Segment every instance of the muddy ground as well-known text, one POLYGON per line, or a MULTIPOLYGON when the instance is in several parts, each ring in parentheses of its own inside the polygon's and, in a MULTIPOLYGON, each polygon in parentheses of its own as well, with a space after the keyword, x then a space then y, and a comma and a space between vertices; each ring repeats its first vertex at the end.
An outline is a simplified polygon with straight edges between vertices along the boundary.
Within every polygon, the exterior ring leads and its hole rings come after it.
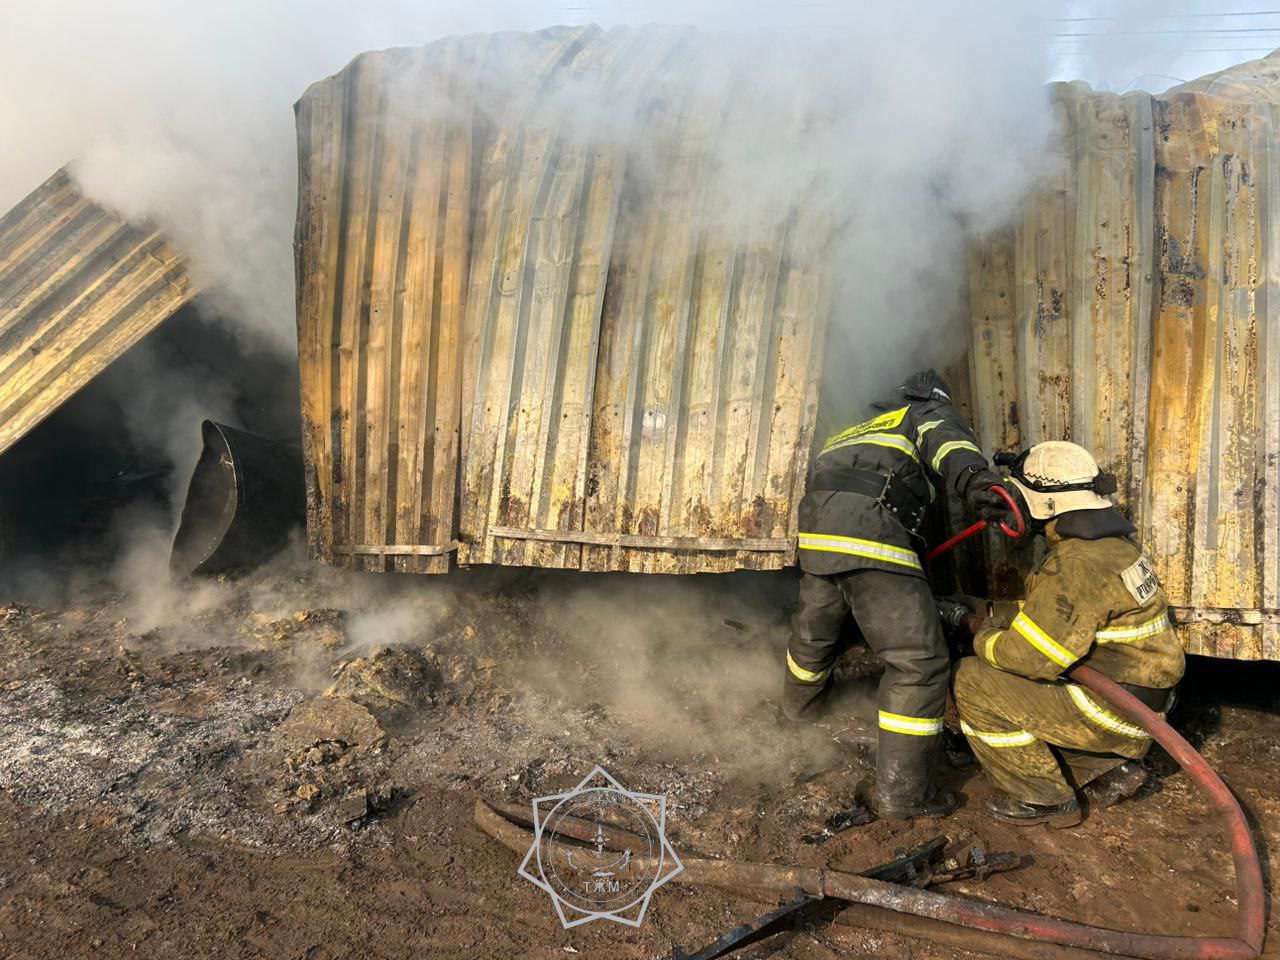
MULTIPOLYGON (((1230 862, 1218 828, 1189 781, 1160 753, 1148 759, 1158 776, 1138 800, 1093 815, 1079 828, 1015 830, 984 822, 975 809, 986 788, 973 767, 952 767, 949 776, 968 804, 943 823, 873 823, 812 847, 799 839, 852 800, 854 784, 869 771, 874 660, 855 647, 842 669, 847 695, 838 714, 822 726, 793 729, 777 720, 776 690, 791 583, 781 575, 664 579, 491 572, 424 578, 344 573, 313 566, 295 550, 265 571, 173 589, 145 563, 130 578, 52 563, 6 584, 0 613, 0 956, 17 958, 118 957, 304 958, 507 957, 659 957, 702 945, 766 907, 723 892, 670 884, 657 893, 641 929, 600 922, 563 930, 545 893, 515 875, 519 858, 478 831, 471 819, 477 797, 520 801, 571 787, 599 763, 633 789, 667 794, 670 835, 677 849, 694 855, 863 869, 937 834, 1023 856, 1019 870, 947 889, 1109 926, 1187 934, 1229 932, 1234 909, 1230 862)), ((1195 662, 1174 719, 1238 791, 1267 837, 1280 836, 1280 672, 1273 666, 1195 662)), ((971 955, 899 935, 812 923, 745 952, 742 956, 955 958, 971 955)))

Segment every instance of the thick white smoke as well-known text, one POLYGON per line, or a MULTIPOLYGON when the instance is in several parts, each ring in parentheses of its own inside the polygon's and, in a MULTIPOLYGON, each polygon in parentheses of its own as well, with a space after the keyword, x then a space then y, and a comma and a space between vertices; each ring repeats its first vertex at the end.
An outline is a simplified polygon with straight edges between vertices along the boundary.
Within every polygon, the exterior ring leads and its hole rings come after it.
MULTIPOLYGON (((1046 10, 1011 0, 895 3, 670 2, 567 4, 513 0, 421 4, 408 0, 175 3, 170 0, 49 0, 12 10, 0 25, 0 114, 10 148, 0 155, 0 210, 11 205, 67 161, 90 196, 130 217, 154 219, 189 254, 205 311, 216 310, 249 352, 261 350, 292 358, 295 348, 293 249, 297 164, 292 106, 309 84, 340 69, 364 49, 424 44, 449 33, 535 29, 553 24, 691 24, 704 32, 694 51, 750 78, 733 92, 739 102, 718 149, 722 217, 770 203, 784 209, 808 189, 842 231, 829 259, 835 274, 827 398, 840 416, 918 366, 957 359, 966 301, 966 238, 1006 220, 1037 176, 1052 118, 1047 103, 1046 10)), ((173 459, 175 492, 191 472, 201 416, 226 416, 219 385, 187 383, 155 372, 130 393, 127 415, 142 441, 173 459)), ((588 89, 564 91, 565 115, 623 140, 642 163, 647 127, 623 102, 594 102, 588 89)), ((496 100, 528 83, 495 70, 488 86, 496 100)), ((146 551, 162 553, 173 516, 156 520, 146 551)), ((409 101, 406 110, 437 111, 448 104, 409 101)))
POLYGON ((0 107, 10 148, 0 160, 0 208, 7 208, 67 159, 91 195, 133 217, 153 217, 190 253, 197 276, 230 321, 268 347, 290 353, 294 344, 292 250, 296 166, 291 105, 309 83, 336 70, 362 49, 423 43, 452 32, 535 28, 555 23, 683 23, 744 34, 739 49, 772 70, 767 54, 775 38, 813 47, 802 76, 778 76, 784 83, 829 87, 836 123, 792 155, 769 155, 768 127, 744 132, 743 149, 779 168, 797 165, 834 171, 832 203, 854 225, 837 314, 882 339, 882 353, 906 351, 962 303, 961 235, 1002 218, 1032 174, 1048 119, 1041 85, 1046 73, 1043 7, 1032 16, 1019 2, 862 4, 613 2, 600 3, 490 2, 421 4, 383 0, 356 5, 327 0, 308 2, 185 4, 148 0, 101 4, 85 0, 53 0, 10 10, 0 34, 0 107))
MULTIPOLYGON (((537 0, 405 0, 176 3, 171 0, 49 0, 20 6, 13 2, 0 19, 0 115, 8 148, 0 156, 0 210, 9 207, 67 160, 89 195, 133 218, 153 218, 186 250, 211 306, 242 336, 245 347, 292 356, 295 349, 293 250, 297 160, 292 105, 310 83, 335 72, 364 49, 424 44, 448 33, 534 29, 553 24, 688 24, 727 35, 705 41, 705 48, 752 76, 736 94, 749 100, 720 146, 722 216, 763 204, 788 205, 794 189, 815 190, 840 235, 831 255, 835 276, 826 397, 841 417, 918 366, 957 360, 967 302, 965 246, 971 236, 1005 223, 1041 171, 1052 118, 1044 83, 1050 72, 1049 17, 1064 15, 1066 3, 1030 4, 1017 0, 789 3, 782 0, 666 0, 554 3, 537 0), (800 137, 774 135, 795 125, 796 110, 806 116, 800 137)), ((700 602, 693 584, 675 588, 654 581, 623 595, 600 594, 596 584, 547 605, 594 658, 616 705, 702 720, 691 728, 701 736, 743 714, 718 715, 721 703, 751 703, 776 689, 776 655, 746 632, 733 669, 699 660, 698 643, 739 610, 700 602), (600 638, 598 625, 638 608, 667 611, 600 638), (698 662, 707 675, 671 694, 663 678, 698 662)), ((117 578, 137 602, 137 628, 178 629, 217 599, 217 587, 181 595, 163 588, 167 522, 133 522, 117 578)), ((363 646, 404 638, 424 620, 415 597, 402 606, 386 597, 353 622, 353 640, 363 646)), ((163 440, 179 428, 196 437, 201 411, 171 402, 184 388, 153 377, 161 403, 134 408, 163 440)), ((623 104, 579 102, 573 119, 600 125, 625 140, 642 129, 623 104)), ((741 604, 769 637, 781 630, 755 601, 741 604)), ((407 109, 439 110, 440 103, 408 103, 407 109)), ((194 460, 194 449, 171 455, 194 460)))

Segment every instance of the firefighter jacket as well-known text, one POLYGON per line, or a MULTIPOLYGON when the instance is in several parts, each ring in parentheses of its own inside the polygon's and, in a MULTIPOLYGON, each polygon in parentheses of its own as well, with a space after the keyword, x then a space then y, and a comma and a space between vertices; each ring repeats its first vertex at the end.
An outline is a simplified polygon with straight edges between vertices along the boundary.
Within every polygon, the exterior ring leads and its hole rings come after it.
POLYGON ((988 465, 964 416, 949 402, 937 399, 910 402, 850 427, 828 440, 818 455, 807 490, 799 508, 799 559, 802 570, 823 576, 867 567, 924 578, 916 534, 928 507, 936 496, 935 484, 951 491, 968 468, 986 469, 988 465))
POLYGON ((1117 682, 1158 689, 1173 687, 1184 673, 1184 653, 1169 619, 1167 602, 1150 561, 1130 539, 1135 528, 1115 510, 1092 510, 1067 513, 1048 523, 1049 552, 1026 584, 1026 600, 1008 625, 984 628, 975 639, 975 653, 993 667, 1034 679, 1051 680, 1076 663, 1086 663, 1117 682))

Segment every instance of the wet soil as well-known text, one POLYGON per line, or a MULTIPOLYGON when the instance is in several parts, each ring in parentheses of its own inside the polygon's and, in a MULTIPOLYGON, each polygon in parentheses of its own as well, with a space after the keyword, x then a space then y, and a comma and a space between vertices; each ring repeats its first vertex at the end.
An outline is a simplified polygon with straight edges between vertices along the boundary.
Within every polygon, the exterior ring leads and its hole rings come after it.
MULTIPOLYGON (((1078 828, 1018 830, 989 823, 976 810, 987 788, 974 767, 953 767, 947 776, 968 802, 945 822, 872 823, 812 847, 799 839, 853 800, 854 784, 869 771, 874 659, 855 646, 840 669, 848 696, 833 718, 819 726, 785 727, 772 698, 785 637, 786 577, 691 578, 668 589, 612 578, 583 606, 580 577, 474 576, 370 578, 299 565, 218 583, 214 596, 172 617, 139 616, 134 598, 92 578, 58 597, 24 597, 0 609, 0 956, 18 958, 115 957, 307 958, 502 957, 658 957, 701 946, 769 907, 722 891, 669 884, 657 892, 640 929, 599 921, 565 931, 545 893, 517 876, 518 857, 480 832, 471 820, 476 798, 521 801, 572 787, 600 763, 632 789, 667 795, 669 836, 680 851, 710 857, 865 869, 938 834, 1023 857, 1016 871, 943 889, 1108 926, 1183 934, 1229 932, 1235 907, 1230 862, 1220 831, 1189 781, 1158 751, 1148 759, 1157 776, 1136 800, 1093 814, 1078 828), (680 613, 681 631, 657 614, 660 603, 680 613)), ((1195 660, 1173 719, 1236 789, 1266 838, 1280 836, 1280 669, 1195 660)), ((909 937, 813 922, 745 951, 742 956, 959 958, 971 955, 909 937)))

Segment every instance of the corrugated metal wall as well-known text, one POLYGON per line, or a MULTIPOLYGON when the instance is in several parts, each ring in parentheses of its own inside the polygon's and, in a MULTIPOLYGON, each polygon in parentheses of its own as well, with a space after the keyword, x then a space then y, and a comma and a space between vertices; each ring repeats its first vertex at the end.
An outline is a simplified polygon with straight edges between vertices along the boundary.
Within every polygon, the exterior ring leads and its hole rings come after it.
MULTIPOLYGON (((1120 479, 1120 500, 1131 513, 1177 613, 1189 651, 1227 657, 1280 659, 1280 298, 1280 179, 1273 103, 1254 95, 1231 100, 1188 89, 1161 96, 1094 93, 1082 85, 1056 85, 1053 98, 1060 115, 1059 171, 1011 230, 975 248, 971 262, 972 370, 976 423, 989 449, 1015 449, 1046 439, 1072 439, 1085 445, 1120 479)), ((992 573, 1004 583, 1015 558, 1003 552, 992 573)))
MULTIPOLYGON (((820 337, 827 311, 816 253, 822 231, 790 211, 727 230, 702 217, 726 87, 742 78, 692 75, 685 32, 582 29, 447 40, 424 49, 365 54, 343 72, 312 87, 298 105, 301 182, 298 229, 299 327, 312 551, 320 558, 367 569, 443 572, 455 561, 671 572, 783 567, 794 559, 795 514, 815 418, 820 337), (652 166, 535 111, 540 97, 566 77, 594 77, 597 98, 614 89, 655 91, 644 112, 652 166), (521 78, 528 95, 493 111, 469 83, 494 56, 521 78)), ((1057 172, 1013 227, 974 247, 970 268, 972 408, 987 447, 998 450, 1066 436, 1088 445, 1120 479, 1121 499, 1137 520, 1196 653, 1280 659, 1280 395, 1272 288, 1279 274, 1274 116, 1269 71, 1209 79, 1162 97, 1094 93, 1081 84, 1055 86, 1057 172)), ((1015 580, 1013 555, 997 555, 994 583, 1015 580)))
POLYGON ((0 453, 4 452, 151 330, 195 296, 183 255, 154 231, 125 221, 82 196, 65 170, 59 171, 0 219, 0 453))
POLYGON ((805 474, 817 396, 819 336, 825 311, 816 263, 820 232, 792 211, 764 212, 733 230, 711 226, 710 159, 733 75, 695 74, 685 30, 601 30, 593 27, 445 41, 423 49, 364 54, 340 74, 312 87, 298 105, 301 184, 298 229, 299 328, 311 546, 323 560, 367 569, 441 572, 456 561, 659 572, 779 568, 794 560, 795 511, 805 474), (567 78, 588 79, 605 103, 611 91, 648 91, 645 164, 633 163, 631 152, 571 130, 573 117, 537 114, 540 93, 567 78), (495 113, 465 87, 495 55, 531 93, 495 113))

